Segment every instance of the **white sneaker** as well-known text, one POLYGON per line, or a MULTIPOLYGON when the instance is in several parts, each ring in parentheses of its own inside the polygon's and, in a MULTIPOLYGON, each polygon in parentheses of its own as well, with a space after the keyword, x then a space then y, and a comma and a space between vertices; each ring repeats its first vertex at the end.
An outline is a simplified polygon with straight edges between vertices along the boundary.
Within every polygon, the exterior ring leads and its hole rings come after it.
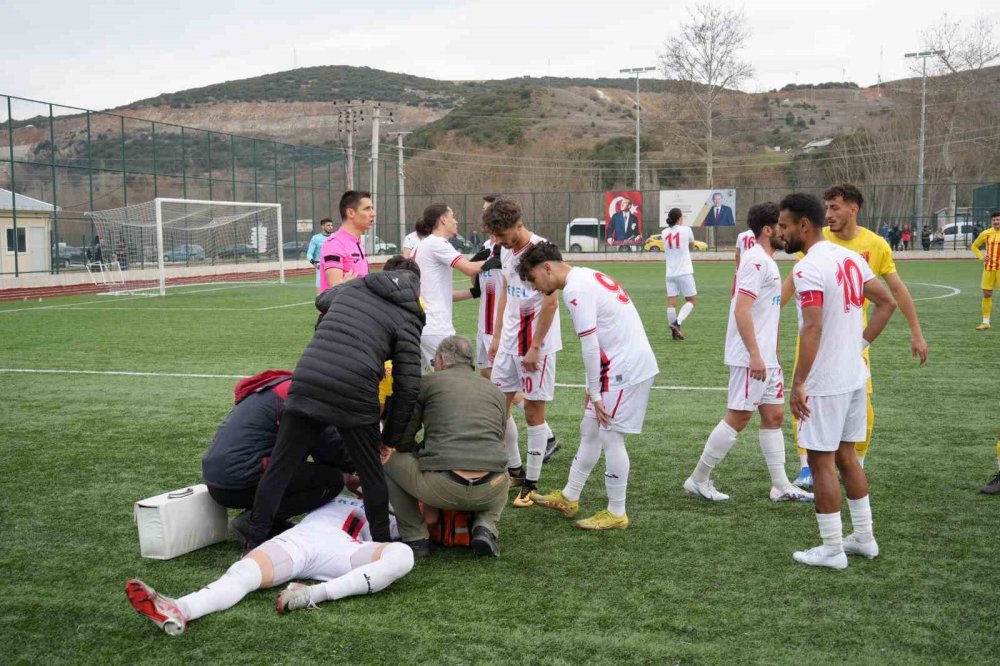
POLYGON ((711 480, 701 483, 694 480, 692 476, 684 482, 683 487, 686 492, 705 500, 716 501, 720 501, 729 500, 729 496, 716 490, 714 484, 711 480))
POLYGON ((280 614, 300 609, 318 609, 317 605, 313 603, 311 597, 310 586, 295 582, 291 582, 286 589, 280 592, 277 603, 276 612, 280 614))
POLYGON ((187 621, 174 599, 157 593, 154 589, 137 579, 130 579, 125 586, 128 600, 135 610, 148 618, 168 635, 177 635, 182 633, 185 629, 187 621))
POLYGON ((848 560, 845 552, 841 551, 833 555, 829 555, 825 545, 821 545, 805 551, 797 551, 793 553, 793 559, 799 563, 811 566, 826 567, 840 570, 848 568, 848 560))
POLYGON ((853 533, 843 538, 843 548, 846 554, 853 555, 861 555, 870 560, 873 559, 879 555, 879 548, 877 543, 874 538, 866 542, 860 541, 853 533))
POLYGON ((787 501, 796 502, 813 502, 815 498, 813 494, 798 487, 790 484, 787 489, 781 490, 776 487, 772 487, 768 496, 772 502, 783 502, 787 501))

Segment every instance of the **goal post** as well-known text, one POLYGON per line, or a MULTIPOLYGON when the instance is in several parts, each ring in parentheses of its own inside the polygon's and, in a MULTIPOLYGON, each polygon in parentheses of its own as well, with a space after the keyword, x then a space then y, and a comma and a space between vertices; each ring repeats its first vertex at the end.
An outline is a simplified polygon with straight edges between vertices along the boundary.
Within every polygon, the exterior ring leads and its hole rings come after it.
POLYGON ((91 260, 92 274, 117 276, 113 281, 104 280, 111 293, 165 295, 168 287, 181 284, 270 280, 285 283, 285 248, 280 204, 249 202, 199 200, 158 197, 150 201, 119 208, 86 213, 94 222, 100 251, 91 260))

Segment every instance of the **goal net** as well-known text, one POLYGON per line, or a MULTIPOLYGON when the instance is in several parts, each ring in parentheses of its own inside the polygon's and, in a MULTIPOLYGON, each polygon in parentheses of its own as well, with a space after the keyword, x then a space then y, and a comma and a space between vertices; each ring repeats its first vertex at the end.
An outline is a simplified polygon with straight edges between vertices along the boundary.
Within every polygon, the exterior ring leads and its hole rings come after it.
POLYGON ((99 250, 92 253, 87 267, 95 283, 106 285, 109 294, 165 294, 168 286, 222 282, 284 280, 284 258, 280 204, 206 201, 158 198, 151 201, 87 214, 94 222, 99 250))

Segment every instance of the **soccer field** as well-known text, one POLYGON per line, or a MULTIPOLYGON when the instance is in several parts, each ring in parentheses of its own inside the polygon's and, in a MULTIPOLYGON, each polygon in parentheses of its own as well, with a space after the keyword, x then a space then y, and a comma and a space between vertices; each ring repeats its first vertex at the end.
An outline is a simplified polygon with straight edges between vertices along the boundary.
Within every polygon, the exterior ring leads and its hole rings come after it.
MULTIPOLYGON (((665 317, 662 264, 591 264, 621 281, 638 307, 660 365, 642 436, 630 437, 629 530, 604 533, 580 531, 554 511, 508 508, 502 517, 499 560, 477 559, 467 552, 439 551, 381 594, 325 604, 319 611, 276 616, 277 589, 254 593, 231 610, 195 621, 180 637, 167 637, 131 609, 122 590, 126 579, 137 576, 168 596, 191 592, 218 577, 240 554, 233 540, 166 562, 141 559, 131 505, 139 499, 200 481, 200 457, 231 405, 235 378, 270 368, 292 368, 310 338, 315 320, 312 283, 182 288, 164 298, 84 297, 0 304, 0 607, 0 663, 540 663, 986 663, 999 658, 1000 500, 977 491, 995 470, 1000 331, 978 332, 980 266, 973 262, 904 262, 897 266, 916 300, 931 357, 923 369, 910 359, 907 326, 899 312, 872 350, 877 430, 867 462, 879 559, 852 559, 847 571, 818 570, 794 564, 790 553, 820 543, 812 504, 773 504, 766 498, 770 485, 753 422, 715 474, 716 485, 733 499, 714 504, 687 497, 680 486, 694 467, 708 434, 724 413, 728 374, 722 360, 733 264, 696 263, 700 302, 683 328, 688 341, 671 341, 665 317)), ((583 389, 558 388, 548 420, 564 447, 542 471, 542 490, 562 487, 577 444, 583 389)), ((556 381, 576 385, 583 383, 579 346, 563 307, 563 346, 556 381)), ((603 463, 597 465, 581 500, 582 516, 604 508, 603 463)), ((781 356, 790 377, 796 316, 791 306, 782 313, 781 356)), ((478 302, 462 302, 454 307, 458 332, 474 337, 478 302)), ((788 417, 785 428, 789 475, 798 471, 788 417)))

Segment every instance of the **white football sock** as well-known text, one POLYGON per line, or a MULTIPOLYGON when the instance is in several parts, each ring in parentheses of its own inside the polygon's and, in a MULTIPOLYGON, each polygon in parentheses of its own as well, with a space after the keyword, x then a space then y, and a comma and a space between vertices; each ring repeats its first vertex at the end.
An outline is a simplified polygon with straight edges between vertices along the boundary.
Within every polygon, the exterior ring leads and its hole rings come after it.
POLYGON ((519 402, 512 402, 512 407, 515 408, 520 411, 520 412, 523 417, 524 413, 524 401, 523 399, 519 402))
POLYGON ((546 429, 547 435, 547 440, 550 440, 554 438, 554 436, 553 432, 547 422, 544 424, 546 429))
POLYGON ((667 315, 668 325, 673 325, 676 321, 677 317, 676 308, 668 306, 667 311, 667 315))
POLYGON ((187 595, 177 600, 177 604, 189 622, 209 614, 230 608, 250 593, 258 589, 261 583, 261 571, 259 565, 253 560, 245 558, 232 565, 222 577, 198 591, 187 595))
POLYGON ((865 456, 857 456, 857 459, 861 467, 864 468, 865 462, 865 456))
POLYGON ((862 542, 867 542, 873 539, 872 520, 872 514, 870 504, 870 496, 867 495, 862 498, 855 500, 848 499, 848 503, 854 535, 862 542))
POLYGON ((599 429, 596 418, 583 417, 580 424, 581 438, 579 447, 574 457, 566 484, 562 491, 564 496, 571 501, 579 500, 583 488, 593 468, 601 456, 602 445, 599 436, 599 429))
POLYGON ((507 420, 504 436, 504 443, 507 456, 507 468, 514 469, 518 468, 522 465, 518 439, 518 428, 513 416, 509 416, 507 420))
POLYGON ((785 449, 782 430, 778 429, 769 430, 761 429, 759 433, 759 442, 771 480, 772 485, 780 490, 786 490, 792 485, 787 476, 785 468, 785 449))
POLYGON ((608 498, 608 510, 617 517, 626 514, 625 506, 628 478, 630 470, 630 462, 624 441, 624 433, 608 430, 600 430, 599 435, 604 452, 606 469, 605 476, 606 491, 608 498))
POLYGON ((843 551, 842 540, 843 536, 842 529, 842 521, 840 511, 829 514, 816 514, 821 538, 828 554, 833 555, 843 551))
POLYGON ((800 469, 808 467, 808 458, 807 454, 801 454, 800 456, 799 454, 800 469))
POLYGON ((712 471, 735 444, 738 433, 723 420, 718 423, 709 436, 700 459, 694 471, 691 476, 696 482, 703 483, 708 481, 712 471))
POLYGON ((681 308, 677 318, 677 324, 681 325, 685 319, 689 316, 694 307, 692 303, 686 301, 681 308))
POLYGON ((356 568, 337 578, 323 583, 310 586, 310 599, 315 605, 330 600, 336 600, 351 596, 376 593, 384 589, 410 571, 414 562, 412 548, 400 542, 393 542, 385 546, 379 559, 356 568))
POLYGON ((540 425, 527 427, 527 449, 526 480, 536 482, 539 480, 547 443, 547 428, 544 423, 540 425))

